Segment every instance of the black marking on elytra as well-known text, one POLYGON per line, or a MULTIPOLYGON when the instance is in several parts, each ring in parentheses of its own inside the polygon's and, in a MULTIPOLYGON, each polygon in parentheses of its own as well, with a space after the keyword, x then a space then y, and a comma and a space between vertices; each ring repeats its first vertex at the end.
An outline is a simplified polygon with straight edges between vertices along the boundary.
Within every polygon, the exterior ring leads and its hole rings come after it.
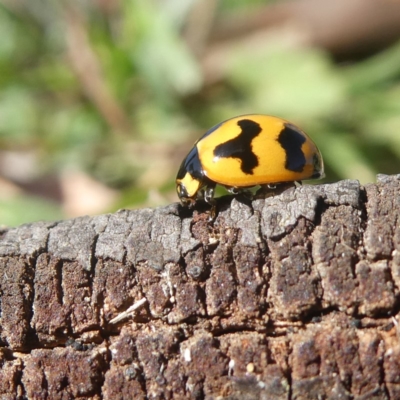
POLYGON ((322 162, 321 158, 319 157, 317 153, 313 155, 313 174, 311 178, 315 178, 318 179, 323 177, 324 175, 323 171, 322 162))
POLYGON ((306 140, 303 133, 297 129, 294 125, 288 123, 284 123, 284 129, 280 133, 277 139, 283 149, 285 150, 286 154, 285 169, 296 172, 302 172, 306 163, 306 159, 302 150, 302 145, 306 140))
POLYGON ((187 172, 189 172, 193 178, 197 179, 202 180, 203 176, 204 176, 202 167, 200 161, 197 146, 194 146, 187 156, 183 161, 177 175, 177 179, 183 179, 187 172))
POLYGON ((236 137, 215 147, 214 152, 214 156, 220 158, 236 158, 240 160, 241 164, 241 170, 246 174, 253 174, 253 169, 259 165, 258 157, 254 153, 251 145, 254 138, 260 134, 262 130, 259 124, 249 119, 242 119, 237 122, 237 124, 241 129, 241 133, 236 137))

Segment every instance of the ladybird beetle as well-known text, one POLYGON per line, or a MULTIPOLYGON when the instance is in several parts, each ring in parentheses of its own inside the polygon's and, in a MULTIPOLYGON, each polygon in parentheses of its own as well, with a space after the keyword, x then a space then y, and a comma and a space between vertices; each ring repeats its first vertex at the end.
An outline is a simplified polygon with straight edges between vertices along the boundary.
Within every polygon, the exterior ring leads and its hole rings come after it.
POLYGON ((216 184, 224 185, 231 193, 237 193, 247 188, 259 185, 263 188, 309 179, 316 179, 324 177, 324 170, 322 156, 316 145, 301 129, 289 122, 280 118, 271 116, 254 114, 235 117, 227 120, 212 127, 199 139, 183 161, 177 175, 176 182, 177 193, 183 205, 193 205, 198 198, 204 197, 205 201, 213 206, 211 215, 215 215, 215 208, 214 191, 216 184))

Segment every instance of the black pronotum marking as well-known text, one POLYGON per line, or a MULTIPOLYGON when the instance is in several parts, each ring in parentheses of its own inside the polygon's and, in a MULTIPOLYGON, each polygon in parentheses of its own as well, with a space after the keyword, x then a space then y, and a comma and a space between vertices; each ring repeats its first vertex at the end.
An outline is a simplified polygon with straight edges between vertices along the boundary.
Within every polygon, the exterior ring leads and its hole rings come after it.
POLYGON ((292 124, 285 123, 284 128, 280 133, 277 140, 285 151, 286 155, 285 168, 288 170, 296 172, 302 172, 306 163, 306 159, 302 150, 302 146, 306 139, 302 133, 292 124))
POLYGON ((201 138, 197 140, 194 146, 186 157, 183 161, 181 165, 177 175, 177 179, 183 179, 187 172, 189 172, 193 178, 197 179, 201 181, 204 177, 203 168, 201 164, 197 147, 197 143, 199 142, 219 128, 223 123, 223 121, 208 130, 201 138))
POLYGON ((177 175, 177 179, 183 179, 188 171, 192 177, 201 181, 204 175, 202 167, 200 161, 197 146, 194 146, 187 156, 183 161, 181 165, 177 175))
POLYGON ((237 122, 238 125, 242 130, 240 134, 236 137, 215 147, 214 152, 214 157, 225 158, 236 158, 240 160, 241 164, 241 170, 246 174, 253 174, 253 170, 259 165, 258 157, 254 154, 251 144, 254 138, 260 134, 262 130, 259 124, 249 119, 242 119, 237 122))
MULTIPOLYGON (((187 156, 183 161, 178 172, 176 180, 182 180, 185 176, 187 172, 195 179, 199 181, 199 185, 202 185, 206 180, 200 161, 197 146, 194 146, 187 156)), ((188 195, 187 188, 183 185, 177 186, 178 194, 181 199, 189 197, 188 195)))

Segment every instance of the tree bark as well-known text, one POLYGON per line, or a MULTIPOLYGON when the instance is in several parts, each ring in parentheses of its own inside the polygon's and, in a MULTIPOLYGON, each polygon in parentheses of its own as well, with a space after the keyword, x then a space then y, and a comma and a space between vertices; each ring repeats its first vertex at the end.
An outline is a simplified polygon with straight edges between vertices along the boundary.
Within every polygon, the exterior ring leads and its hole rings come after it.
POLYGON ((353 399, 400 399, 400 354, 398 321, 400 286, 400 176, 379 175, 377 183, 361 187, 357 181, 343 181, 333 184, 293 188, 273 197, 253 200, 229 196, 218 199, 219 213, 214 222, 208 222, 207 207, 200 204, 193 212, 176 204, 156 209, 144 209, 50 223, 40 222, 0 232, 0 272, 1 306, 0 346, 0 399, 353 399))

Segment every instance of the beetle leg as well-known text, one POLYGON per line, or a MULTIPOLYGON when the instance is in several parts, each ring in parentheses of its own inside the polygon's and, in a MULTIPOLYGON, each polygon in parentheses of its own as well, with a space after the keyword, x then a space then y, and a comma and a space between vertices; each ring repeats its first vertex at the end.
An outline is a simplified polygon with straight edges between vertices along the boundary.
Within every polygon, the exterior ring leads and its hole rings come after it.
POLYGON ((214 198, 215 185, 208 185, 204 191, 204 199, 207 203, 211 205, 215 204, 216 200, 214 198))
POLYGON ((217 203, 214 197, 215 185, 216 184, 212 185, 208 185, 204 191, 204 199, 207 203, 211 205, 211 207, 209 221, 213 221, 216 217, 217 213, 217 203))
POLYGON ((230 193, 234 195, 242 195, 246 197, 251 199, 253 196, 253 195, 252 191, 247 188, 229 187, 225 186, 229 193, 230 193))
POLYGON ((241 191, 241 189, 237 187, 226 187, 227 191, 232 194, 235 195, 239 194, 241 191))
POLYGON ((256 193, 256 197, 269 197, 271 196, 280 194, 286 190, 292 187, 296 187, 295 182, 283 182, 285 183, 280 183, 272 185, 271 184, 261 185, 260 184, 260 189, 258 189, 256 193))

